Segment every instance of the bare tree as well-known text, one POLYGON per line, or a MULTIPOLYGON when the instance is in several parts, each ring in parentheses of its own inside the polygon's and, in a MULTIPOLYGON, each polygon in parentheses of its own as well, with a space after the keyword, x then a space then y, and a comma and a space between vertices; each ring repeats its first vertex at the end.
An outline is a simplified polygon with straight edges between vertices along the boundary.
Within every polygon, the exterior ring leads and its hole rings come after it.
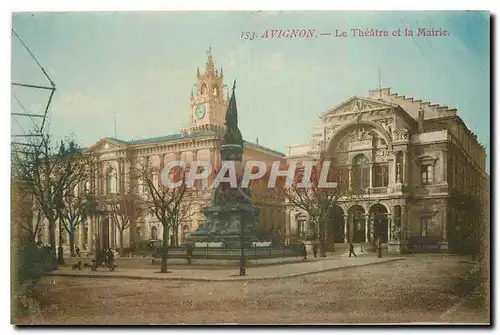
POLYGON ((121 194, 116 197, 108 202, 108 208, 111 215, 111 219, 114 225, 118 229, 119 235, 119 240, 120 256, 124 256, 124 231, 130 227, 130 223, 135 217, 138 204, 136 197, 130 193, 125 194, 121 194))
POLYGON ((320 248, 320 256, 325 257, 325 252, 326 222, 329 215, 334 206, 338 204, 340 200, 344 200, 352 194, 352 190, 349 186, 348 177, 343 169, 333 166, 328 166, 324 161, 320 161, 317 165, 312 168, 309 180, 310 182, 307 187, 299 187, 298 183, 302 182, 305 175, 303 167, 298 169, 295 176, 295 180, 290 187, 279 188, 276 190, 280 191, 285 198, 289 206, 301 209, 308 213, 310 219, 314 230, 313 236, 318 237, 320 248), (327 182, 337 182, 337 187, 323 187, 320 182, 321 170, 328 167, 327 182))
POLYGON ((54 143, 49 135, 45 134, 41 135, 37 134, 29 139, 27 143, 13 151, 13 177, 26 193, 30 195, 47 220, 49 228, 49 241, 55 268, 57 268, 55 234, 55 226, 59 216, 59 210, 63 205, 63 201, 74 188, 85 174, 86 167, 89 163, 89 157, 78 147, 73 139, 68 138, 61 142, 59 146, 54 143))
POLYGON ((75 242, 75 232, 78 227, 82 223, 95 211, 96 205, 96 199, 89 192, 82 192, 77 188, 74 193, 69 191, 68 195, 62 200, 62 206, 58 207, 58 212, 59 220, 68 234, 71 255, 74 256, 75 252, 74 246, 75 242))
POLYGON ((152 211, 163 227, 163 249, 161 269, 162 274, 167 272, 167 260, 169 244, 169 240, 168 236, 170 229, 175 229, 179 224, 185 197, 188 193, 186 182, 186 173, 185 169, 179 168, 175 169, 171 169, 172 172, 170 176, 174 182, 180 181, 179 187, 168 187, 162 184, 159 171, 153 169, 149 160, 147 160, 138 167, 137 176, 137 180, 143 184, 145 188, 146 194, 142 201, 145 206, 152 211))

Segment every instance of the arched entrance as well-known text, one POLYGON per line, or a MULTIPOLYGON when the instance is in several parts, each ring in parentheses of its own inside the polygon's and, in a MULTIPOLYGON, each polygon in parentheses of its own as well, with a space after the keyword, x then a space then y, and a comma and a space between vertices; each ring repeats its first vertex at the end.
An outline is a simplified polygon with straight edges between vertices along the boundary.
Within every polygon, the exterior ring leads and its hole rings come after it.
POLYGON ((345 236, 344 225, 344 221, 343 217, 344 213, 341 207, 336 204, 331 210, 327 220, 326 231, 327 229, 327 240, 329 245, 336 243, 343 243, 345 236))
POLYGON ((360 243, 365 242, 365 212, 363 208, 359 205, 355 205, 349 209, 349 217, 350 227, 349 232, 353 234, 349 234, 349 240, 353 243, 360 243))
POLYGON ((388 225, 387 210, 384 205, 378 204, 374 204, 370 209, 370 216, 373 221, 373 237, 376 241, 380 236, 382 239, 382 243, 388 243, 388 225))

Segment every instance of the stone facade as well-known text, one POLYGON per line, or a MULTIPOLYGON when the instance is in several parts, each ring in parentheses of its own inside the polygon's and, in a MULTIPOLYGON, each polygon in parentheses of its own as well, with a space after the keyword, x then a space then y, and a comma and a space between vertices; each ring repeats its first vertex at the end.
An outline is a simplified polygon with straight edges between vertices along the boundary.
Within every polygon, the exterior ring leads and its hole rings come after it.
MULTIPOLYGON (((348 175, 352 187, 356 186, 363 192, 354 202, 352 198, 342 200, 332 212, 327 228, 327 239, 332 243, 373 243, 379 236, 390 250, 401 251, 412 249, 458 250, 466 248, 471 238, 470 233, 489 225, 489 206, 483 194, 489 181, 486 171, 486 155, 484 147, 478 143, 477 138, 465 125, 455 109, 391 93, 388 88, 369 91, 368 97, 353 97, 320 115, 319 125, 315 127, 309 144, 290 146, 287 153, 288 162, 316 158, 323 156, 331 160, 348 175)), ((290 238, 303 238, 311 230, 306 213, 291 208, 287 214, 287 231, 291 232, 290 238)))
MULTIPOLYGON (((86 150, 96 153, 99 165, 94 168, 97 172, 89 187, 102 199, 110 200, 124 194, 131 194, 139 198, 146 195, 146 190, 140 182, 131 177, 142 160, 148 159, 158 172, 155 178, 160 178, 162 167, 174 160, 180 160, 189 165, 193 161, 208 161, 215 171, 220 165, 220 146, 225 127, 225 116, 228 100, 224 95, 223 69, 216 70, 209 50, 205 70, 202 74, 197 69, 196 82, 191 93, 190 124, 183 128, 180 133, 161 137, 127 141, 113 138, 104 138, 86 150)), ((84 224, 80 224, 75 235, 76 244, 84 251, 94 251, 97 243, 101 246, 119 247, 119 237, 117 228, 101 215, 91 217, 84 224)), ((162 224, 145 208, 136 211, 136 215, 131 221, 129 228, 124 231, 124 246, 128 247, 136 241, 163 238, 162 224)), ((200 186, 191 209, 194 215, 181 224, 176 235, 177 242, 180 243, 205 220, 199 208, 209 203, 212 190, 200 186)), ((261 160, 271 165, 273 161, 284 161, 284 155, 280 153, 255 143, 244 142, 243 160, 261 160)), ((280 217, 273 216, 274 206, 259 198, 256 203, 261 212, 258 223, 275 230, 280 226, 284 227, 285 213, 280 217)), ((48 244, 48 228, 45 224, 43 242, 48 244)), ((63 245, 67 245, 68 240, 66 232, 63 232, 63 245)), ((171 239, 176 232, 170 232, 171 239)))

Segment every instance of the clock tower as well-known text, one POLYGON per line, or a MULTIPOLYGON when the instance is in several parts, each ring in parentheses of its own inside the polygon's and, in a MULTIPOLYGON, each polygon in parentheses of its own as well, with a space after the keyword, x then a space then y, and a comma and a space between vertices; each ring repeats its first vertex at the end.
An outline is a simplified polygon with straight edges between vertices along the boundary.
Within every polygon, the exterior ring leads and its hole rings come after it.
POLYGON ((225 122, 225 114, 227 107, 227 97, 224 97, 223 70, 221 67, 220 72, 215 68, 211 52, 211 48, 207 51, 208 57, 204 73, 200 73, 199 66, 197 69, 197 82, 193 87, 191 92, 190 111, 190 126, 185 129, 185 131, 191 132, 207 130, 223 131, 225 122))

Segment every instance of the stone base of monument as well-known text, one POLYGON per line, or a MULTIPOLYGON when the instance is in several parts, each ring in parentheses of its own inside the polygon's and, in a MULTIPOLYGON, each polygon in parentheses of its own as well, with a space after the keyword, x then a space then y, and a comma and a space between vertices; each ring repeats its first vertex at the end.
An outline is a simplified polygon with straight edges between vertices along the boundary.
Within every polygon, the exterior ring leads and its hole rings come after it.
POLYGON ((446 241, 441 241, 440 244, 440 251, 444 252, 448 251, 448 242, 446 241))
POLYGON ((404 253, 408 250, 406 250, 406 245, 404 242, 398 241, 389 241, 387 244, 387 248, 389 253, 404 253))
MULTIPOLYGON (((266 246, 259 246, 255 243, 248 243, 244 249, 245 259, 277 258, 297 257, 302 255, 298 245, 266 246)), ((231 247, 217 247, 215 243, 207 243, 195 242, 195 245, 192 250, 192 259, 207 259, 232 260, 239 259, 241 251, 241 248, 235 244, 231 247)), ((168 257, 171 259, 185 259, 187 252, 187 248, 181 246, 179 247, 173 247, 169 248, 168 257)))

